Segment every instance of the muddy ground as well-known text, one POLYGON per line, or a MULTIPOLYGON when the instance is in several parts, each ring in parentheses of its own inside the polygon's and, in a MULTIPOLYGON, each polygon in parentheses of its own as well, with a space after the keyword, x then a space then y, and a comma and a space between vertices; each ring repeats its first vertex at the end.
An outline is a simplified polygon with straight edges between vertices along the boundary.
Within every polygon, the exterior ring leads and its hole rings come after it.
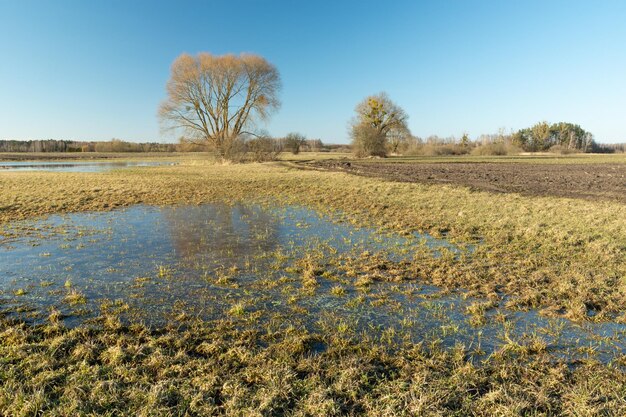
POLYGON ((588 164, 495 163, 484 162, 470 163, 411 163, 355 161, 318 161, 307 164, 317 169, 336 170, 369 177, 374 177, 403 182, 416 182, 434 184, 448 184, 466 186, 472 189, 501 193, 519 193, 524 195, 569 197, 593 200, 597 199, 617 201, 626 203, 626 164, 588 164))

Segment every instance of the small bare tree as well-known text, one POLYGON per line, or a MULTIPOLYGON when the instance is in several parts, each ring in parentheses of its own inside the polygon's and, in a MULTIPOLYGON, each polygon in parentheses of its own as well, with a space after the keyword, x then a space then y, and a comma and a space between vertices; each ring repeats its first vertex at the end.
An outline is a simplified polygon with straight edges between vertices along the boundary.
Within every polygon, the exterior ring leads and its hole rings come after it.
POLYGON ((390 100, 386 93, 381 93, 376 95, 368 97, 357 105, 355 110, 357 115, 352 124, 351 129, 351 133, 353 144, 353 148, 357 156, 386 156, 386 146, 390 135, 408 137, 410 134, 407 124, 408 117, 402 108, 390 100))
POLYGON ((412 134, 406 126, 400 126, 391 128, 388 132, 386 136, 387 146, 391 154, 395 154, 400 153, 401 149, 406 148, 409 139, 412 134))
POLYGON ((252 129, 256 121, 266 120, 280 105, 278 94, 281 86, 280 77, 277 69, 261 56, 247 54, 215 56, 208 53, 200 53, 196 56, 182 54, 172 64, 171 75, 166 87, 168 96, 159 109, 159 117, 165 129, 183 130, 187 141, 207 146, 223 159, 232 159, 245 148, 242 144, 243 136, 254 135, 252 129))
POLYGON ((284 139, 285 147, 289 150, 295 155, 299 154, 301 148, 306 142, 306 137, 301 134, 297 133, 289 133, 284 139))

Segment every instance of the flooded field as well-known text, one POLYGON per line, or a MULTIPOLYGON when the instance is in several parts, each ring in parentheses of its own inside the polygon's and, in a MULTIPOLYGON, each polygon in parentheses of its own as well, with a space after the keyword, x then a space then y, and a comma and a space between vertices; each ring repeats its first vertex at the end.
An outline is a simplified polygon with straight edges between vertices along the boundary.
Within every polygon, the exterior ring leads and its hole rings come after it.
POLYGON ((0 373, 0 415, 375 415, 626 415, 624 276, 624 207, 617 202, 534 197, 382 180, 335 172, 295 169, 291 164, 208 164, 201 158, 155 169, 114 169, 105 173, 7 172, 0 175, 0 373))
POLYGON ((81 172, 85 173, 92 172, 103 172, 115 169, 131 167, 147 167, 169 165, 175 165, 171 162, 155 161, 130 161, 122 162, 118 161, 114 162, 81 162, 77 161, 65 162, 52 162, 46 161, 18 162, 2 161, 0 164, 0 172, 17 171, 39 171, 62 172, 81 172))
POLYGON ((462 343, 475 358, 483 358, 510 343, 531 344, 569 361, 592 356, 608 362, 625 354, 626 326, 613 323, 576 323, 563 319, 541 317, 534 311, 509 311, 492 300, 469 297, 462 291, 449 292, 421 283, 419 276, 399 276, 400 266, 425 256, 470 257, 473 247, 456 247, 445 240, 417 234, 400 235, 352 225, 298 206, 269 207, 243 204, 209 204, 160 207, 137 206, 121 211, 59 215, 40 221, 19 221, 4 226, 0 240, 0 309, 9 317, 19 317, 34 323, 44 322, 53 313, 71 327, 94 321, 106 309, 116 309, 126 322, 141 322, 156 329, 192 316, 206 320, 234 319, 241 327, 258 329, 269 326, 305 328, 313 332, 341 327, 394 344, 416 343, 427 340, 450 348, 462 343))

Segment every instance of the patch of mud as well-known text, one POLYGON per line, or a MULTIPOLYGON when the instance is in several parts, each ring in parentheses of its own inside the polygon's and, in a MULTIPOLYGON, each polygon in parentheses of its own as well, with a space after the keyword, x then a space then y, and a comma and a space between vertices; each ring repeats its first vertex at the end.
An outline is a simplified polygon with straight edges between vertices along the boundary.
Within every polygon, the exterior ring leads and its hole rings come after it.
POLYGON ((472 189, 500 193, 519 193, 523 195, 567 197, 594 200, 599 199, 617 201, 626 203, 626 164, 549 164, 527 163, 466 163, 462 162, 448 163, 404 163, 380 161, 375 162, 361 161, 329 161, 312 161, 309 165, 315 168, 340 171, 363 176, 381 178, 393 181, 459 185, 468 187, 472 189))

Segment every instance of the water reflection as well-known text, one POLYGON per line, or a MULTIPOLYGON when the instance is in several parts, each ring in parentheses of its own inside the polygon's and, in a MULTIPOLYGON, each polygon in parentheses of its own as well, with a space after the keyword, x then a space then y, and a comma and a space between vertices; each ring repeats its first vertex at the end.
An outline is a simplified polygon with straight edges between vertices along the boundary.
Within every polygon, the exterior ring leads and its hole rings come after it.
POLYGON ((163 218, 167 226, 169 237, 180 259, 197 260, 199 256, 202 261, 224 262, 227 258, 232 261, 243 258, 253 258, 266 253, 274 251, 280 244, 280 222, 276 215, 258 208, 239 204, 231 206, 225 205, 216 205, 175 208, 163 212, 163 218))

